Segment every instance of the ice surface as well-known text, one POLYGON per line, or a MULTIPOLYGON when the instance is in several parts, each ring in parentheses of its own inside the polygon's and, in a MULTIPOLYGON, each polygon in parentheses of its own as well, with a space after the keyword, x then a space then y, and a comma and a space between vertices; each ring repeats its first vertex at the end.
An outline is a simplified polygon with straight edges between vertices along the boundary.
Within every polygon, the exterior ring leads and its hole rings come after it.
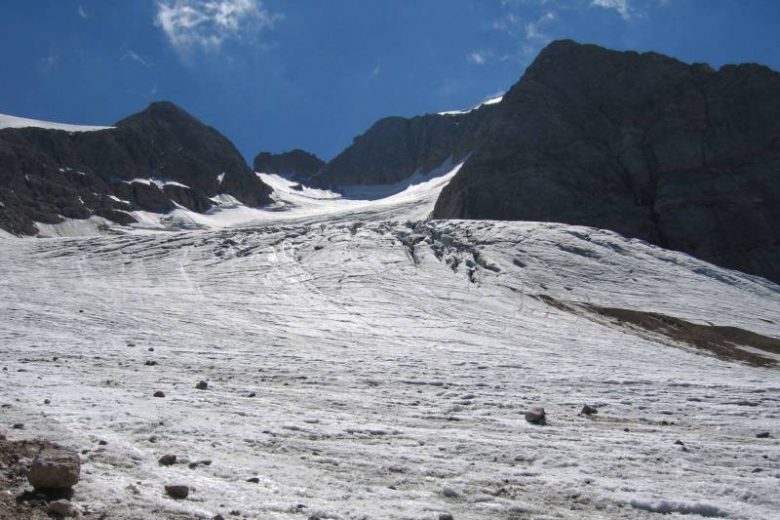
POLYGON ((0 114, 0 129, 11 128, 26 128, 31 127, 47 129, 60 130, 71 132, 85 132, 111 129, 114 127, 98 126, 75 125, 50 122, 37 120, 2 114, 0 114))
POLYGON ((713 513, 733 519, 771 520, 780 508, 780 445, 777 438, 755 439, 756 432, 780 430, 780 379, 778 370, 724 361, 683 345, 673 345, 545 303, 537 297, 661 312, 693 321, 737 326, 779 338, 780 288, 770 283, 600 230, 555 224, 450 221, 412 224, 391 215, 427 207, 407 194, 395 202, 334 200, 336 205, 317 209, 331 194, 280 190, 280 201, 295 207, 281 220, 245 228, 103 237, 0 241, 0 341, 4 371, 0 377, 1 424, 26 423, 14 436, 44 436, 87 452, 75 502, 117 518, 207 518, 239 509, 249 519, 435 519, 445 511, 459 520, 624 518, 649 519, 713 513), (165 499, 162 486, 182 482, 195 488, 186 502, 165 499), (212 465, 160 467, 156 459, 169 452, 189 461, 212 460, 212 465), (548 427, 526 424, 522 413, 533 404, 546 407, 548 427), (585 402, 599 408, 592 419, 577 414, 585 402), (194 388, 200 379, 210 382, 206 392, 194 388), (166 399, 151 398, 155 390, 165 391, 166 399))

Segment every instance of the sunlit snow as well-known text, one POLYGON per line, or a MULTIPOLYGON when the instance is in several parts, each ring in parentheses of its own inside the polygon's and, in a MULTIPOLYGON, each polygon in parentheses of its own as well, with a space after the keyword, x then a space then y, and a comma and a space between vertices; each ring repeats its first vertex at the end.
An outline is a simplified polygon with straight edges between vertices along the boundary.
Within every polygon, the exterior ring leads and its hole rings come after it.
POLYGON ((651 311, 700 323, 732 326, 779 338, 780 288, 774 284, 602 230, 551 223, 471 221, 412 222, 428 215, 439 190, 458 167, 448 173, 373 194, 343 195, 300 187, 278 176, 260 174, 276 191, 276 205, 263 211, 246 208, 227 196, 215 199, 223 207, 207 215, 172 213, 216 229, 112 236, 0 241, 0 344, 3 350, 0 400, 13 406, 0 409, 2 424, 25 423, 14 438, 43 436, 85 452, 82 478, 73 501, 92 511, 111 511, 110 518, 210 518, 236 510, 248 519, 435 520, 447 512, 457 520, 576 519, 588 518, 657 519, 660 513, 719 516, 736 519, 773 520, 780 509, 780 378, 778 369, 724 360, 689 345, 668 341, 587 313, 587 304, 651 311), (544 405, 550 420, 546 427, 530 425, 522 418, 525 409, 544 405), (194 488, 188 501, 166 499, 162 487, 179 482, 194 488), (252 226, 218 229, 232 212, 248 211, 252 226), (163 468, 156 459, 170 452, 184 462, 163 468), (586 402, 600 410, 593 418, 577 415, 586 402), (209 381, 209 390, 194 389, 199 380, 209 381), (774 438, 756 439, 758 432, 773 432, 774 438))
POLYGON ((69 132, 83 132, 105 130, 113 128, 105 126, 95 126, 77 125, 49 122, 19 117, 10 115, 0 114, 0 129, 11 128, 37 128, 57 130, 61 130, 69 132))

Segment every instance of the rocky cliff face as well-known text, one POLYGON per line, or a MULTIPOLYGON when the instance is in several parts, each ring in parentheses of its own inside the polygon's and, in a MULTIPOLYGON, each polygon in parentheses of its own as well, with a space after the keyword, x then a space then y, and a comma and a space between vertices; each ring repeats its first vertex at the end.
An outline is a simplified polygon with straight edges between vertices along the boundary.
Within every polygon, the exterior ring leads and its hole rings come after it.
POLYGON ((279 174, 303 181, 315 175, 325 166, 325 162, 315 155, 300 149, 296 149, 291 151, 279 154, 273 154, 266 152, 262 152, 257 155, 254 160, 254 171, 257 172, 279 174))
POLYGON ((683 251, 716 264, 780 281, 780 74, 758 65, 727 66, 716 71, 705 65, 689 65, 655 53, 618 52, 562 40, 547 47, 503 99, 491 120, 484 124, 474 153, 440 196, 434 212, 435 218, 460 218, 551 221, 594 226, 637 237, 671 249, 683 251))
POLYGON ((412 118, 390 117, 378 121, 364 134, 355 138, 353 144, 327 164, 312 181, 318 186, 327 187, 333 186, 390 184, 403 180, 418 171, 429 172, 440 165, 449 158, 459 161, 472 151, 480 135, 480 128, 493 117, 496 105, 484 105, 467 113, 439 114, 429 114, 412 118))
POLYGON ((32 127, 0 130, 0 180, 4 188, 0 192, 0 228, 18 234, 36 234, 35 222, 56 223, 65 218, 86 218, 97 215, 119 223, 132 223, 135 219, 128 212, 139 209, 162 212, 171 210, 178 204, 199 212, 209 209, 214 204, 208 199, 220 193, 230 194, 245 204, 255 206, 268 203, 271 190, 250 171, 240 154, 226 138, 171 103, 159 102, 151 105, 144 111, 118 122, 113 129, 84 132, 70 132, 32 127))

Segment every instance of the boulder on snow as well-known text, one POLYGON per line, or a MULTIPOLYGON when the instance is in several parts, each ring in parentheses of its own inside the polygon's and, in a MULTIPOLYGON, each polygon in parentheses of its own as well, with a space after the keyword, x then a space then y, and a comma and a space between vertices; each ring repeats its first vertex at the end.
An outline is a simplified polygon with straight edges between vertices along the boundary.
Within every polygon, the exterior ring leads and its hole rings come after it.
POLYGON ((166 397, 165 396, 164 392, 160 391, 156 391, 155 393, 154 391, 153 397, 162 398, 166 397))
POLYGON ((525 413, 525 420, 531 424, 540 425, 546 425, 546 414, 544 408, 540 407, 533 407, 525 413))
POLYGON ((770 432, 763 432, 756 434, 756 438, 769 438, 771 437, 770 432))
POLYGON ((587 405, 584 405, 580 413, 580 415, 586 415, 588 416, 593 415, 598 413, 598 410, 594 407, 592 407, 586 404, 587 405))
POLYGON ((190 490, 188 486, 184 485, 166 485, 165 488, 166 494, 172 498, 179 500, 180 499, 187 499, 190 490))
POLYGON ((78 454, 74 451, 61 448, 43 448, 34 459, 27 477, 30 484, 37 490, 64 490, 69 489, 78 483, 80 474, 80 459, 78 454))
POLYGON ((205 381, 199 381, 196 385, 196 387, 195 388, 199 390, 207 390, 208 388, 208 383, 205 381))
POLYGON ((177 461, 177 456, 172 454, 168 454, 164 455, 158 459, 158 463, 163 466, 169 466, 174 465, 177 461))

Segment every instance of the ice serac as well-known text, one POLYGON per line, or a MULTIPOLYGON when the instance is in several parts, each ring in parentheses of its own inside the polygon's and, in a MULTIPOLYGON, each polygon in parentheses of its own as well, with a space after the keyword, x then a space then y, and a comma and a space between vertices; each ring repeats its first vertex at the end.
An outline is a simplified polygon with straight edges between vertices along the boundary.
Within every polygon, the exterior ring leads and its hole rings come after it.
POLYGON ((725 66, 716 71, 704 64, 690 65, 656 53, 619 52, 568 41, 556 41, 543 50, 518 83, 504 97, 472 156, 441 194, 434 211, 435 218, 457 218, 548 221, 587 225, 611 230, 693 255, 716 264, 780 281, 780 95, 780 74, 756 64, 725 66))
POLYGON ((312 181, 320 187, 335 187, 349 185, 369 185, 392 184, 403 180, 418 172, 430 172, 449 159, 454 163, 460 162, 474 147, 484 124, 489 121, 497 106, 493 104, 487 104, 469 112, 445 114, 428 114, 411 118, 391 117, 379 120, 365 133, 355 138, 353 144, 329 162, 312 181))
POLYGON ((143 111, 120 121, 112 128, 80 132, 38 127, 0 129, 0 181, 4 188, 0 193, 0 228, 16 234, 36 234, 35 222, 56 223, 65 218, 82 219, 96 215, 121 224, 133 222, 132 210, 166 212, 179 205, 198 212, 206 211, 213 205, 209 198, 220 193, 231 195, 246 205, 257 206, 270 202, 271 189, 250 171, 243 158, 230 141, 218 132, 169 102, 155 102, 143 111))

